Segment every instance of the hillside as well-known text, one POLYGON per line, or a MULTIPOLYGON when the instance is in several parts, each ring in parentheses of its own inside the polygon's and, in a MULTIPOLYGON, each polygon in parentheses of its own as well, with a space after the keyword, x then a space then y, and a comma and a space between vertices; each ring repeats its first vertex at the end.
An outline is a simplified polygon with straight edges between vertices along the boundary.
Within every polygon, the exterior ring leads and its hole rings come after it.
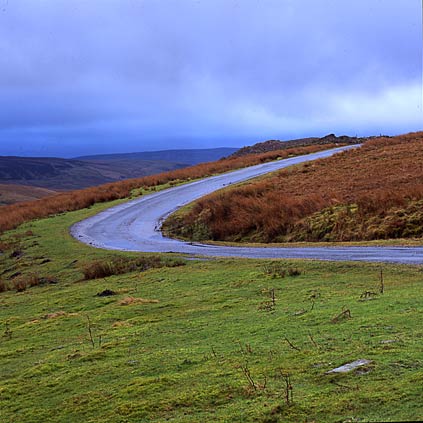
POLYGON ((64 190, 70 190, 84 188, 129 178, 139 177, 185 167, 185 165, 173 162, 138 160, 87 161, 57 158, 39 158, 0 156, 0 183, 29 185, 51 189, 64 190))
POLYGON ((4 206, 0 207, 0 232, 15 228, 25 222, 35 219, 49 216, 53 214, 83 209, 99 203, 141 195, 155 189, 159 185, 171 186, 175 184, 224 172, 281 158, 315 152, 331 147, 331 145, 317 145, 305 147, 295 148, 261 154, 230 158, 207 163, 203 163, 193 166, 153 175, 119 181, 93 187, 63 193, 47 198, 41 202, 37 201, 29 202, 17 205, 4 206))
POLYGON ((4 184, 0 184, 0 206, 5 205, 13 204, 21 202, 30 201, 39 199, 56 194, 58 193, 52 190, 41 188, 22 185, 4 184))
POLYGON ((214 148, 210 149, 178 149, 129 153, 119 154, 112 154, 96 155, 76 157, 77 160, 92 161, 98 161, 137 160, 159 161, 174 162, 180 163, 186 165, 194 165, 199 163, 215 161, 220 159, 233 153, 238 150, 235 148, 214 148))
POLYGON ((325 159, 287 170, 261 180, 215 193, 198 201, 184 213, 180 213, 168 219, 164 227, 167 234, 197 240, 276 242, 305 241, 350 241, 418 237, 423 237, 423 132, 390 138, 377 138, 366 142, 362 147, 325 159))
POLYGON ((238 157, 250 154, 258 154, 271 151, 287 149, 285 148, 302 147, 312 145, 341 144, 345 145, 348 144, 358 144, 366 141, 368 138, 361 138, 345 136, 337 136, 333 134, 328 135, 320 138, 318 137, 314 137, 299 139, 285 141, 277 140, 270 140, 254 144, 254 145, 241 148, 232 154, 231 157, 238 157))

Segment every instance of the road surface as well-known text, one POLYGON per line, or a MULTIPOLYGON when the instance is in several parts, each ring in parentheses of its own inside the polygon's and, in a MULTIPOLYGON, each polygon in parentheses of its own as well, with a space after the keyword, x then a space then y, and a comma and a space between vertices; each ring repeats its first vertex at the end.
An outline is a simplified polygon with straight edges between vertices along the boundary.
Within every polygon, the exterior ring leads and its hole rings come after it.
POLYGON ((231 184, 241 182, 282 168, 312 160, 328 157, 334 154, 356 146, 348 146, 253 166, 168 189, 113 207, 72 226, 71 234, 80 241, 98 248, 114 250, 145 252, 171 252, 196 255, 218 257, 269 258, 292 258, 345 261, 392 262, 411 264, 423 264, 423 247, 284 247, 238 247, 220 246, 186 242, 163 237, 160 229, 161 223, 167 216, 181 207, 205 195, 231 184))

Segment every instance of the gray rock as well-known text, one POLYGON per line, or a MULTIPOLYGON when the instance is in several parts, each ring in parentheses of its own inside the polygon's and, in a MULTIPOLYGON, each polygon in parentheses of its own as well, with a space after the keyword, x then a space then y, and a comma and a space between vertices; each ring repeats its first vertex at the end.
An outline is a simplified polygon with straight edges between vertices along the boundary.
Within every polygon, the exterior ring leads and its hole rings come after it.
POLYGON ((367 365, 372 363, 372 361, 365 359, 360 359, 355 361, 336 368, 328 371, 327 370, 326 374, 341 373, 347 373, 359 367, 367 365))

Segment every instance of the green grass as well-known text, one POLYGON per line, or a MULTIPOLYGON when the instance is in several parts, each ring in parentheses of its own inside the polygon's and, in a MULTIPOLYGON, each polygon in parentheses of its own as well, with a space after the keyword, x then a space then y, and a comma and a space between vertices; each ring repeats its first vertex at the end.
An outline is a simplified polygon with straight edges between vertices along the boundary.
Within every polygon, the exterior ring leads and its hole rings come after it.
POLYGON ((140 254, 103 251, 78 243, 68 235, 68 227, 76 221, 105 208, 105 204, 29 223, 3 236, 3 240, 30 230, 34 234, 18 237, 16 248, 23 254, 13 258, 7 250, 0 258, 0 278, 6 281, 16 272, 57 279, 57 283, 33 287, 19 293, 12 291, 0 293, 0 422, 268 422, 409 421, 423 419, 421 399, 423 378, 423 334, 422 319, 423 275, 421 267, 383 265, 385 293, 379 294, 379 264, 337 263, 310 261, 218 259, 207 261, 186 261, 185 266, 155 268, 85 281, 81 270, 84 264, 121 257, 138 258, 140 254), (372 364, 358 372, 337 376, 324 374, 330 369, 360 358, 372 359, 372 364), (285 382, 280 373, 290 374, 294 403, 286 404, 285 382), (336 323, 331 320, 348 307, 352 317, 336 323), (360 295, 366 291, 377 292, 373 300, 361 301, 360 295), (249 369, 257 390, 252 389, 242 370, 249 369), (108 297, 95 296, 106 288, 115 291, 116 295, 108 297), (144 299, 123 306, 120 302, 129 297, 144 299), (275 291, 275 305, 271 307, 269 291, 275 291), (299 269, 300 276, 288 276, 290 269, 299 269), (89 317, 94 348, 89 332, 89 317))

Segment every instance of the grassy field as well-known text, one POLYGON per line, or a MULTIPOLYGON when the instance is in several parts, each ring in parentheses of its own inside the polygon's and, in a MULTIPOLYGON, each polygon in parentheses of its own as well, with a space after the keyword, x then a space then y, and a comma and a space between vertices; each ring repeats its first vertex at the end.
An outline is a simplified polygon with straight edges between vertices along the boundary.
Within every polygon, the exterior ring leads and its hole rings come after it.
POLYGON ((422 419, 423 347, 422 309, 423 279, 422 267, 352 263, 280 260, 271 261, 228 259, 206 261, 102 251, 78 243, 67 234, 72 223, 106 207, 102 205, 28 223, 2 236, 0 267, 1 286, 15 289, 0 294, 0 422, 300 422, 410 421, 422 419), (368 359, 371 363, 347 374, 325 374, 328 370, 358 359, 368 359), (86 280, 100 274, 99 268, 109 270, 109 276, 86 280), (107 289, 114 292, 109 296, 96 296, 107 289), (380 274, 382 268, 383 294, 380 274))

